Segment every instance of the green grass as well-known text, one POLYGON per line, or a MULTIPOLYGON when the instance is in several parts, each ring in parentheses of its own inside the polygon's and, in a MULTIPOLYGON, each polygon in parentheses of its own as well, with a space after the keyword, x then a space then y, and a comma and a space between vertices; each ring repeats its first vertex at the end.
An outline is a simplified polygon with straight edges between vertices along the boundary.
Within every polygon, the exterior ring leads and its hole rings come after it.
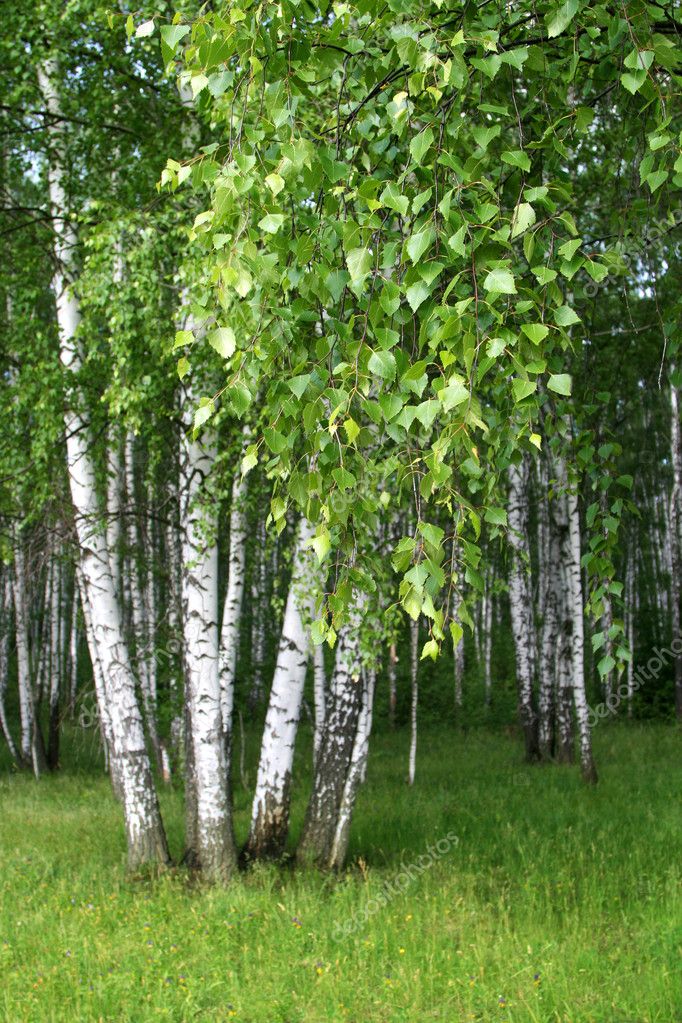
MULTIPOLYGON (((341 879, 272 868, 254 870, 224 890, 200 890, 181 870, 147 881, 126 879, 121 818, 104 777, 67 765, 61 775, 39 782, 5 773, 0 776, 0 1018, 11 1023, 193 1021, 256 1023, 417 1023, 421 1021, 612 1021, 616 1023, 682 1022, 680 733, 664 726, 598 728, 595 745, 602 779, 594 791, 582 787, 575 769, 524 767, 517 741, 497 733, 432 730, 422 735, 415 790, 404 785, 407 735, 379 735, 374 741, 368 781, 358 803, 350 853, 352 867, 341 879), (357 920, 381 888, 450 831, 458 843, 348 937, 338 937, 338 922, 357 920)), ((163 808, 175 854, 180 852, 182 807, 178 793, 163 796, 163 808)), ((237 827, 241 839, 248 821, 248 793, 237 784, 237 827)), ((303 779, 295 794, 294 831, 299 829, 307 789, 303 779)))

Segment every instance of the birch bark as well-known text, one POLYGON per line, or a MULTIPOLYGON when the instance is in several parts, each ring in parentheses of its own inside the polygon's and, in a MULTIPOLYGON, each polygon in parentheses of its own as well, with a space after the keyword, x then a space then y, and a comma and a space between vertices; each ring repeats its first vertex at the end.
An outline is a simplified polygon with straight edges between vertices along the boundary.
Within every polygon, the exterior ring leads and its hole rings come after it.
MULTIPOLYGON (((96 487, 96 475, 88 444, 88 425, 81 410, 84 404, 76 379, 82 363, 77 339, 80 311, 70 274, 76 247, 76 237, 67 215, 67 203, 62 168, 57 157, 49 167, 49 191, 54 220, 54 243, 56 267, 53 284, 56 302, 61 360, 67 380, 65 414, 67 468, 79 546, 79 558, 92 621, 92 631, 102 670, 112 726, 114 753, 122 782, 129 865, 132 870, 150 862, 168 862, 169 854, 148 757, 128 649, 124 637, 106 537, 100 521, 96 487)), ((46 106, 54 120, 50 129, 56 154, 61 152, 61 113, 56 89, 57 67, 51 60, 39 69, 39 82, 46 106)))
POLYGON ((307 620, 310 616, 313 582, 312 553, 306 545, 314 532, 307 520, 302 518, 297 530, 292 573, 263 735, 256 786, 252 809, 250 834, 243 852, 248 859, 277 858, 283 853, 288 831, 292 766, 310 650, 307 620))

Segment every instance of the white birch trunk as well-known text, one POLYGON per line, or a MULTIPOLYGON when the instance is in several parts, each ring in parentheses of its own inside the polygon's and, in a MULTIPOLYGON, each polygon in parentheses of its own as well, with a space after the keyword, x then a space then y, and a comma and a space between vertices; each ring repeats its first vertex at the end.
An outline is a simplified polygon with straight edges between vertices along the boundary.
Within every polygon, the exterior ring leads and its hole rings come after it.
MULTIPOLYGON (((680 423, 679 397, 677 388, 671 383, 670 387, 671 443, 671 459, 673 474, 673 486, 670 500, 669 525, 669 543, 671 570, 671 614, 672 640, 677 641, 682 640, 680 600, 682 593, 682 442, 680 423)), ((682 722, 682 652, 674 655, 675 707, 677 720, 682 722)))
POLYGON ((224 732, 232 726, 230 721, 223 721, 219 672, 217 515, 210 496, 206 492, 206 483, 215 462, 215 436, 208 429, 201 440, 192 437, 192 421, 196 395, 189 388, 184 401, 184 427, 180 440, 180 479, 181 521, 183 528, 181 589, 182 593, 185 683, 191 731, 187 738, 190 744, 194 795, 191 810, 196 819, 191 829, 195 846, 189 853, 207 880, 224 882, 232 875, 236 867, 224 732))
MULTIPOLYGON (((155 792, 128 649, 124 637, 106 537, 99 520, 95 469, 88 446, 88 425, 81 412, 82 398, 75 389, 74 378, 82 363, 76 337, 81 312, 68 275, 76 248, 76 237, 67 217, 67 204, 60 165, 57 159, 49 169, 49 191, 54 220, 54 245, 57 268, 53 283, 56 302, 61 360, 66 380, 65 426, 68 475, 78 539, 80 563, 92 621, 92 630, 103 673, 107 704, 110 709, 115 757, 122 782, 129 864, 132 869, 153 861, 168 862, 168 850, 155 792)), ((61 150, 60 111, 55 85, 57 66, 51 61, 38 70, 40 88, 47 108, 55 120, 50 130, 56 153, 61 150)))
POLYGON ((227 741, 233 716, 234 692, 239 645, 241 620, 245 580, 247 529, 245 504, 247 489, 246 479, 237 467, 232 485, 231 502, 227 585, 223 609, 220 637, 219 668, 222 713, 228 757, 228 771, 230 753, 227 741))
POLYGON ((23 551, 20 541, 14 540, 14 567, 13 583, 15 618, 15 631, 21 731, 21 753, 25 762, 31 764, 37 779, 44 766, 39 741, 37 737, 38 728, 35 719, 35 711, 31 677, 25 568, 23 551))
POLYGON ((310 616, 313 583, 312 554, 306 545, 314 532, 307 520, 302 517, 297 530, 292 572, 275 669, 263 734, 256 787, 252 809, 250 834, 244 852, 251 859, 279 857, 283 852, 288 831, 292 766, 310 650, 307 620, 310 616))
POLYGON ((340 855, 345 852, 345 845, 341 843, 341 808, 345 805, 348 825, 358 785, 347 787, 351 762, 356 745, 357 731, 363 705, 363 669, 360 642, 360 632, 365 606, 362 599, 356 603, 349 620, 340 631, 337 646, 334 674, 330 692, 326 719, 316 767, 312 793, 308 805, 297 857, 302 863, 313 863, 324 869, 341 866, 340 855))
POLYGON ((371 731, 376 672, 373 668, 362 672, 363 696, 349 768, 345 783, 329 859, 329 869, 338 870, 343 868, 347 853, 353 811, 359 786, 365 781, 371 731))
POLYGON ((316 763, 326 714, 326 691, 327 685, 325 664, 324 647, 321 643, 313 647, 314 728, 313 755, 313 767, 316 763))
POLYGON ((521 466, 511 464, 508 471, 509 486, 508 509, 509 539, 512 549, 512 560, 509 577, 509 595, 516 664, 519 712, 525 742, 526 760, 531 762, 538 757, 537 717, 533 703, 534 652, 536 647, 533 616, 533 608, 529 574, 528 515, 528 459, 525 455, 521 466))
POLYGON ((19 763, 20 757, 9 727, 6 715, 5 704, 9 667, 9 655, 10 621, 13 601, 11 580, 8 569, 3 574, 0 595, 1 602, 0 609, 0 728, 6 740, 11 756, 15 763, 19 763))
POLYGON ((411 690, 410 741, 408 767, 408 782, 410 786, 414 784, 416 768, 418 700, 418 675, 419 653, 419 619, 410 621, 410 652, 411 690))
POLYGON ((597 776, 592 754, 591 734, 585 684, 584 655, 584 612, 581 567, 581 544, 578 496, 575 486, 569 484, 565 462, 560 461, 558 475, 565 492, 559 498, 565 503, 566 539, 562 553, 562 562, 565 572, 566 599, 572 626, 571 640, 572 654, 572 685, 580 752, 581 769, 584 780, 590 783, 596 782, 597 776))
POLYGON ((123 596, 121 588, 121 522, 122 502, 121 498, 122 474, 120 444, 114 433, 110 429, 107 450, 107 492, 106 496, 107 512, 107 544, 110 556, 112 574, 116 596, 122 606, 123 596))

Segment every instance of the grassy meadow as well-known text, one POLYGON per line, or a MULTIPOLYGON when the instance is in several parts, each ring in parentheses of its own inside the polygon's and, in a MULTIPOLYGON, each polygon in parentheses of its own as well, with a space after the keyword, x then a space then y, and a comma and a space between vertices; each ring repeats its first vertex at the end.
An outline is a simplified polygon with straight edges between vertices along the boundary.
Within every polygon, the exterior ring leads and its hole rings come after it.
MULTIPOLYGON (((668 725, 598 727, 594 739, 601 781, 593 791, 583 788, 576 768, 524 766, 516 737, 475 728, 466 733, 433 727, 422 733, 415 790, 405 784, 408 733, 378 734, 373 741, 368 776, 357 807, 347 873, 337 878, 273 867, 254 868, 225 890, 199 890, 181 867, 156 878, 126 878, 122 819, 107 782, 81 738, 65 751, 63 772, 37 783, 0 763, 0 1019, 9 1023, 145 1023, 149 1021, 267 1023, 466 1023, 680 1023, 682 1019, 682 763, 679 732, 668 725)), ((182 795, 166 790, 161 800, 175 856, 182 850, 182 795)), ((235 779, 238 838, 244 838, 248 824, 249 792, 235 779)), ((300 827, 307 790, 303 780, 295 792, 293 840, 300 827)), ((247 743, 247 765, 252 781, 259 737, 254 733, 247 743)), ((302 767, 310 757, 305 738, 298 753, 302 767)))

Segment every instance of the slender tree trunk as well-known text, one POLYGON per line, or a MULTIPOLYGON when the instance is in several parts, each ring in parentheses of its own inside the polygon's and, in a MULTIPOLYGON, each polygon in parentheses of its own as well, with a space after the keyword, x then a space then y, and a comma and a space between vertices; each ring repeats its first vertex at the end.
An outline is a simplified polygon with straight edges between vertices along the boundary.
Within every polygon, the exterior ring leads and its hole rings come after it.
POLYGON ((311 554, 306 546, 313 533, 307 520, 301 519, 298 526, 292 573, 262 741, 257 780, 252 809, 250 834, 243 853, 249 859, 276 858, 283 853, 288 833, 292 767, 295 743, 300 717, 306 673, 310 654, 310 644, 306 619, 309 615, 312 586, 311 554))
POLYGON ((114 432, 110 429, 107 450, 107 491, 106 495, 107 511, 107 543, 110 555, 112 575, 116 594, 120 605, 124 597, 121 590, 121 553, 122 471, 120 442, 114 432))
POLYGON ((342 806, 346 815, 352 809, 351 794, 354 801, 356 788, 346 788, 363 700, 362 671, 359 634, 362 617, 362 605, 358 603, 349 623, 341 629, 338 641, 334 676, 313 785, 297 854, 298 860, 303 863, 313 863, 326 870, 339 865, 341 841, 336 829, 344 827, 340 817, 342 806))
POLYGON ((547 475, 543 470, 540 479, 542 487, 539 497, 538 518, 538 557, 541 592, 542 624, 539 664, 538 723, 539 754, 542 760, 549 760, 552 756, 555 742, 554 729, 555 700, 557 684, 559 632, 558 608, 561 598, 559 538, 548 513, 547 500, 547 475))
POLYGON ((20 757, 9 727, 6 715, 5 704, 9 667, 9 644, 12 604, 13 600, 12 587, 9 571, 5 570, 2 575, 0 594, 1 601, 0 608, 0 728, 5 738, 12 758, 15 763, 20 764, 20 757))
POLYGON ((589 716, 585 685, 584 650, 584 612, 581 567, 581 544, 578 496, 575 487, 570 485, 565 463, 561 460, 558 465, 558 476, 563 491, 557 498, 562 507, 562 538, 561 561, 564 574, 564 586, 567 609, 571 624, 571 678, 580 752, 581 771, 585 782, 594 783, 597 779, 596 767, 593 760, 589 716))
POLYGON ((249 705, 252 710, 263 700, 263 668, 265 649, 264 611, 266 598, 267 575, 265 520, 261 517, 258 526, 255 555, 256 559, 252 572, 251 593, 251 686, 249 696, 249 705))
POLYGON ((223 721, 218 663, 218 552, 216 539, 217 517, 206 491, 206 482, 213 468, 215 457, 215 440, 211 430, 207 431, 202 442, 192 438, 193 393, 188 392, 185 402, 185 429, 181 436, 181 521, 184 527, 182 585, 185 679, 191 726, 191 750, 195 789, 196 828, 188 825, 188 840, 197 843, 190 853, 207 881, 226 881, 236 870, 236 852, 234 841, 226 755, 225 734, 231 727, 231 721, 223 721))
MULTIPOLYGON (((670 390, 671 433, 671 458, 673 473, 673 485, 670 502, 669 525, 669 538, 671 569, 671 611, 672 639, 678 641, 682 640, 680 602, 682 590, 682 441, 680 423, 679 397, 677 388, 671 383, 670 390)), ((675 708, 678 721, 682 721, 682 651, 674 654, 675 708)))
POLYGON ((411 680, 411 709, 410 722, 411 726, 408 771, 408 784, 413 786, 415 777, 416 767, 417 734, 418 720, 418 676, 419 654, 419 618, 410 621, 410 658, 411 680))
POLYGON ((74 579, 71 609, 71 619, 69 632, 68 659, 69 681, 69 712, 72 718, 75 712, 78 690, 78 678, 79 630, 78 612, 79 604, 78 589, 74 579))
MULTIPOLYGON (((82 415, 83 397, 77 390, 76 375, 82 364, 76 336, 80 318, 80 310, 68 276, 76 249, 76 238, 67 216, 67 206, 60 163, 55 161, 49 171, 49 188, 53 216, 56 265, 54 284, 60 342, 60 355, 66 378, 65 426, 68 476, 74 509, 84 587, 89 604, 94 640, 101 664, 107 705, 110 709, 115 756, 123 787, 129 866, 134 869, 150 862, 168 862, 169 854, 148 757, 128 649, 124 637, 105 533, 100 524, 95 469, 88 446, 88 425, 82 415)), ((61 152, 61 113, 54 83, 58 71, 51 62, 39 69, 39 81, 46 105, 55 121, 50 129, 56 154, 61 152)))
POLYGON ((397 670, 398 658, 397 654, 396 643, 392 642, 389 649, 388 664, 389 698, 389 705, 388 712, 390 729, 395 729, 396 725, 397 693, 397 670))
POLYGON ((341 800, 336 827, 329 858, 329 869, 341 870, 344 865, 348 848, 353 811, 359 786, 364 782, 367 764, 372 720, 372 713, 376 676, 374 669, 367 669, 362 672, 362 701, 350 763, 341 800))
MULTIPOLYGON (((247 488, 245 479, 237 467, 232 485, 230 523, 228 567, 228 578, 224 603, 220 636, 219 671, 223 722, 229 724, 233 718, 234 691, 239 645, 241 618, 245 581, 247 528, 245 504, 247 488)), ((229 726, 225 732, 228 769, 231 755, 228 739, 230 732, 229 726)))
POLYGON ((95 637, 87 592, 80 567, 76 565, 76 589, 80 596, 86 639, 92 667, 100 730, 104 755, 105 764, 108 770, 115 798, 122 803, 124 802, 124 785, 120 761, 115 752, 112 719, 109 704, 109 697, 95 637))
POLYGON ((146 553, 140 537, 135 466, 135 441, 134 436, 130 431, 125 438, 124 455, 127 504, 125 517, 128 558, 128 576, 130 588, 132 630, 134 654, 134 664, 141 691, 146 726, 157 765, 161 770, 161 754, 157 720, 157 710, 154 696, 150 666, 154 656, 149 644, 150 631, 149 608, 144 598, 142 568, 146 553))
POLYGON ((313 754, 313 767, 316 765, 326 713, 326 692, 327 688, 324 647, 321 643, 313 647, 313 675, 314 697, 314 731, 313 754))
POLYGON ((15 619, 15 628, 21 728, 21 752, 24 762, 32 765, 35 776, 39 778, 46 768, 43 740, 36 714, 31 680, 26 579, 23 549, 19 540, 14 541, 14 576, 13 580, 15 619))
POLYGON ((62 665, 59 638, 59 629, 62 591, 61 580, 61 565, 59 559, 54 557, 51 568, 50 607, 49 606, 50 620, 49 723, 47 763, 50 770, 56 770, 59 765, 60 741, 60 697, 62 686, 62 665))
POLYGON ((509 536, 513 554, 509 580, 510 605, 516 664, 519 714, 524 736, 526 760, 530 762, 538 759, 538 724, 533 699, 534 654, 536 646, 534 632, 532 597, 529 576, 530 565, 528 539, 528 484, 529 464, 525 456, 521 465, 510 465, 508 474, 510 485, 508 503, 509 536))
POLYGON ((493 577, 491 567, 486 571, 485 584, 484 606, 482 615, 483 637, 482 635, 485 702, 486 707, 490 708, 492 701, 492 632, 493 610, 493 577))

